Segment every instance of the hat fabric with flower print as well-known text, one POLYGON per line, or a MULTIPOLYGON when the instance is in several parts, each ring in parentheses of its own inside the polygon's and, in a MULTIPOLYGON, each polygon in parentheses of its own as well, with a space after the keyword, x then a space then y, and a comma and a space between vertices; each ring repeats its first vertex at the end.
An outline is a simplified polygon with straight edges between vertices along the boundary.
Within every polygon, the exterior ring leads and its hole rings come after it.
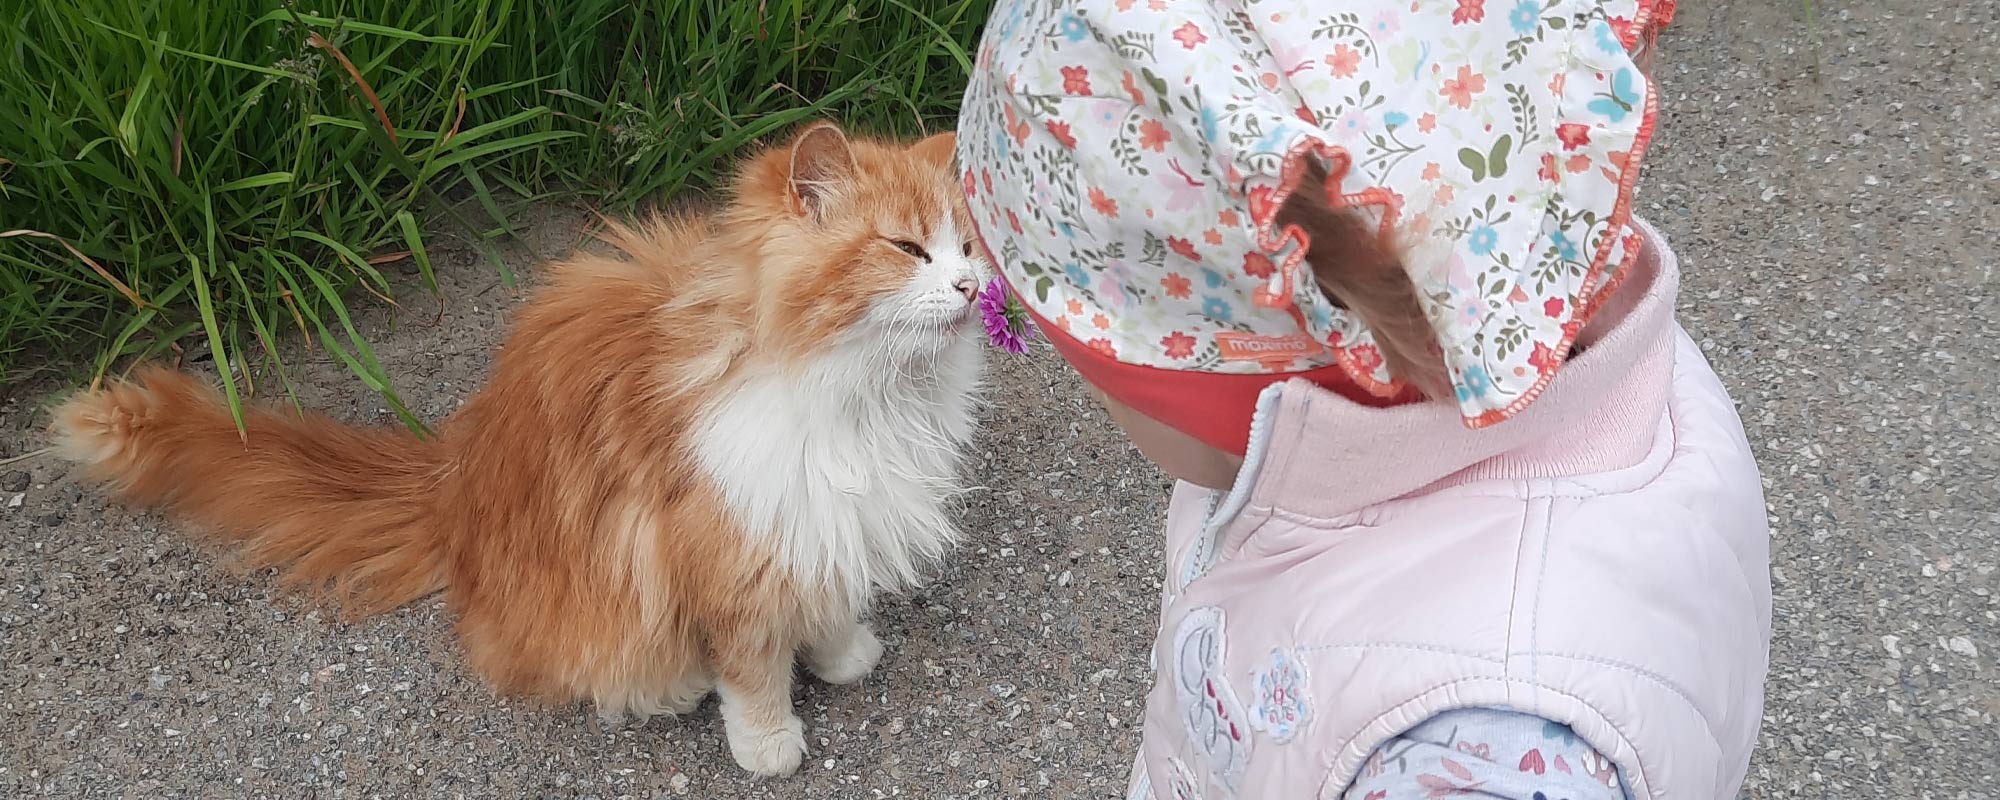
POLYGON ((1303 262, 1302 232, 1275 228, 1274 215, 1314 158, 1326 166, 1334 203, 1375 217, 1399 245, 1438 339, 1468 426, 1498 423, 1532 402, 1565 358, 1576 333, 1636 253, 1641 238, 1628 226, 1630 191, 1655 118, 1654 92, 1632 56, 1672 14, 1672 0, 1241 0, 1000 0, 990 20, 963 107, 958 139, 968 197, 982 236, 1010 284, 1071 362, 1095 359, 1099 375, 1129 368, 1276 378, 1331 370, 1372 396, 1399 394, 1365 326, 1326 299, 1303 262))

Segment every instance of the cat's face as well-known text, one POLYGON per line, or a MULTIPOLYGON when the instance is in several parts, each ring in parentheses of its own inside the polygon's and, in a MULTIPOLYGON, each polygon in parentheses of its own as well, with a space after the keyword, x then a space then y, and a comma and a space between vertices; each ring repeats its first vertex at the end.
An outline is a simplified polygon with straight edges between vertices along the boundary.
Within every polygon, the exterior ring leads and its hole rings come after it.
POLYGON ((739 201, 764 220, 767 272, 758 286, 766 331, 798 349, 816 350, 833 342, 874 349, 882 355, 908 357, 930 354, 975 334, 979 324, 973 307, 977 293, 992 271, 975 240, 968 210, 954 180, 952 134, 940 134, 907 146, 851 140, 830 124, 819 124, 796 136, 789 147, 762 155, 739 185, 739 201))

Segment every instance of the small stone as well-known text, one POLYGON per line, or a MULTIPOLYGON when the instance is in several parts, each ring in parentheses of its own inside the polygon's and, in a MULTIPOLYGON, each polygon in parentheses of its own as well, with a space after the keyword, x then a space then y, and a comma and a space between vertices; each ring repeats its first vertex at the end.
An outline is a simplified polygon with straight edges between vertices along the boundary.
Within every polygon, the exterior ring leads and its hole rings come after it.
POLYGON ((13 492, 24 492, 30 487, 31 477, 26 470, 12 470, 0 479, 0 491, 13 492))
POLYGON ((66 515, 62 512, 52 512, 38 517, 38 522, 45 527, 56 527, 62 524, 66 520, 66 515))
POLYGON ((1902 653, 1899 647, 1899 637, 1894 635, 1883 635, 1881 638, 1881 643, 1892 659, 1902 659, 1902 653))
POLYGON ((676 773, 669 781, 669 787, 676 795, 688 795, 691 780, 685 773, 676 773))
POLYGON ((1952 652, 1967 656, 1976 658, 1978 654, 1977 646, 1967 637, 1961 636, 1950 637, 1947 643, 1948 649, 1952 652))

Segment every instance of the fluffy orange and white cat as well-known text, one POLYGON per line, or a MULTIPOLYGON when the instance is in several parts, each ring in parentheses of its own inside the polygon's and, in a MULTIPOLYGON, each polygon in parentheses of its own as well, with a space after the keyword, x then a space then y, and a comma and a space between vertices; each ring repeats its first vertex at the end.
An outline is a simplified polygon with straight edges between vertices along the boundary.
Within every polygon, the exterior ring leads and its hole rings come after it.
POLYGON ((293 583, 328 590, 353 613, 378 613, 442 589, 472 665, 502 691, 559 700, 589 699, 607 713, 686 713, 715 689, 733 757, 754 774, 785 774, 800 765, 806 742, 790 703, 795 657, 832 684, 858 681, 876 664, 883 648, 862 618, 874 593, 908 586, 957 536, 948 508, 983 356, 973 298, 987 271, 954 181, 950 133, 905 146, 852 139, 823 122, 747 162, 725 209, 612 231, 615 256, 580 255, 561 265, 518 315, 489 383, 425 441, 399 428, 359 428, 268 408, 246 412, 247 440, 214 392, 191 377, 158 368, 70 400, 56 412, 60 447, 129 502, 166 507, 293 583))

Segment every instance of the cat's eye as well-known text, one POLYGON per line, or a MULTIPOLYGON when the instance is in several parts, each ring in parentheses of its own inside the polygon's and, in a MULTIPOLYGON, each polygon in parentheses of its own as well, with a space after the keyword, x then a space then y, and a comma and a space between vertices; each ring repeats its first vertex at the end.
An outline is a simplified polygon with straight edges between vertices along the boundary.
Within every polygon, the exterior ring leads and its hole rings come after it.
POLYGON ((967 258, 971 258, 973 255, 973 245, 970 241, 962 244, 962 255, 967 258))
POLYGON ((927 251, 916 243, 905 240, 893 240, 892 244, 905 253, 929 263, 931 258, 927 251))

